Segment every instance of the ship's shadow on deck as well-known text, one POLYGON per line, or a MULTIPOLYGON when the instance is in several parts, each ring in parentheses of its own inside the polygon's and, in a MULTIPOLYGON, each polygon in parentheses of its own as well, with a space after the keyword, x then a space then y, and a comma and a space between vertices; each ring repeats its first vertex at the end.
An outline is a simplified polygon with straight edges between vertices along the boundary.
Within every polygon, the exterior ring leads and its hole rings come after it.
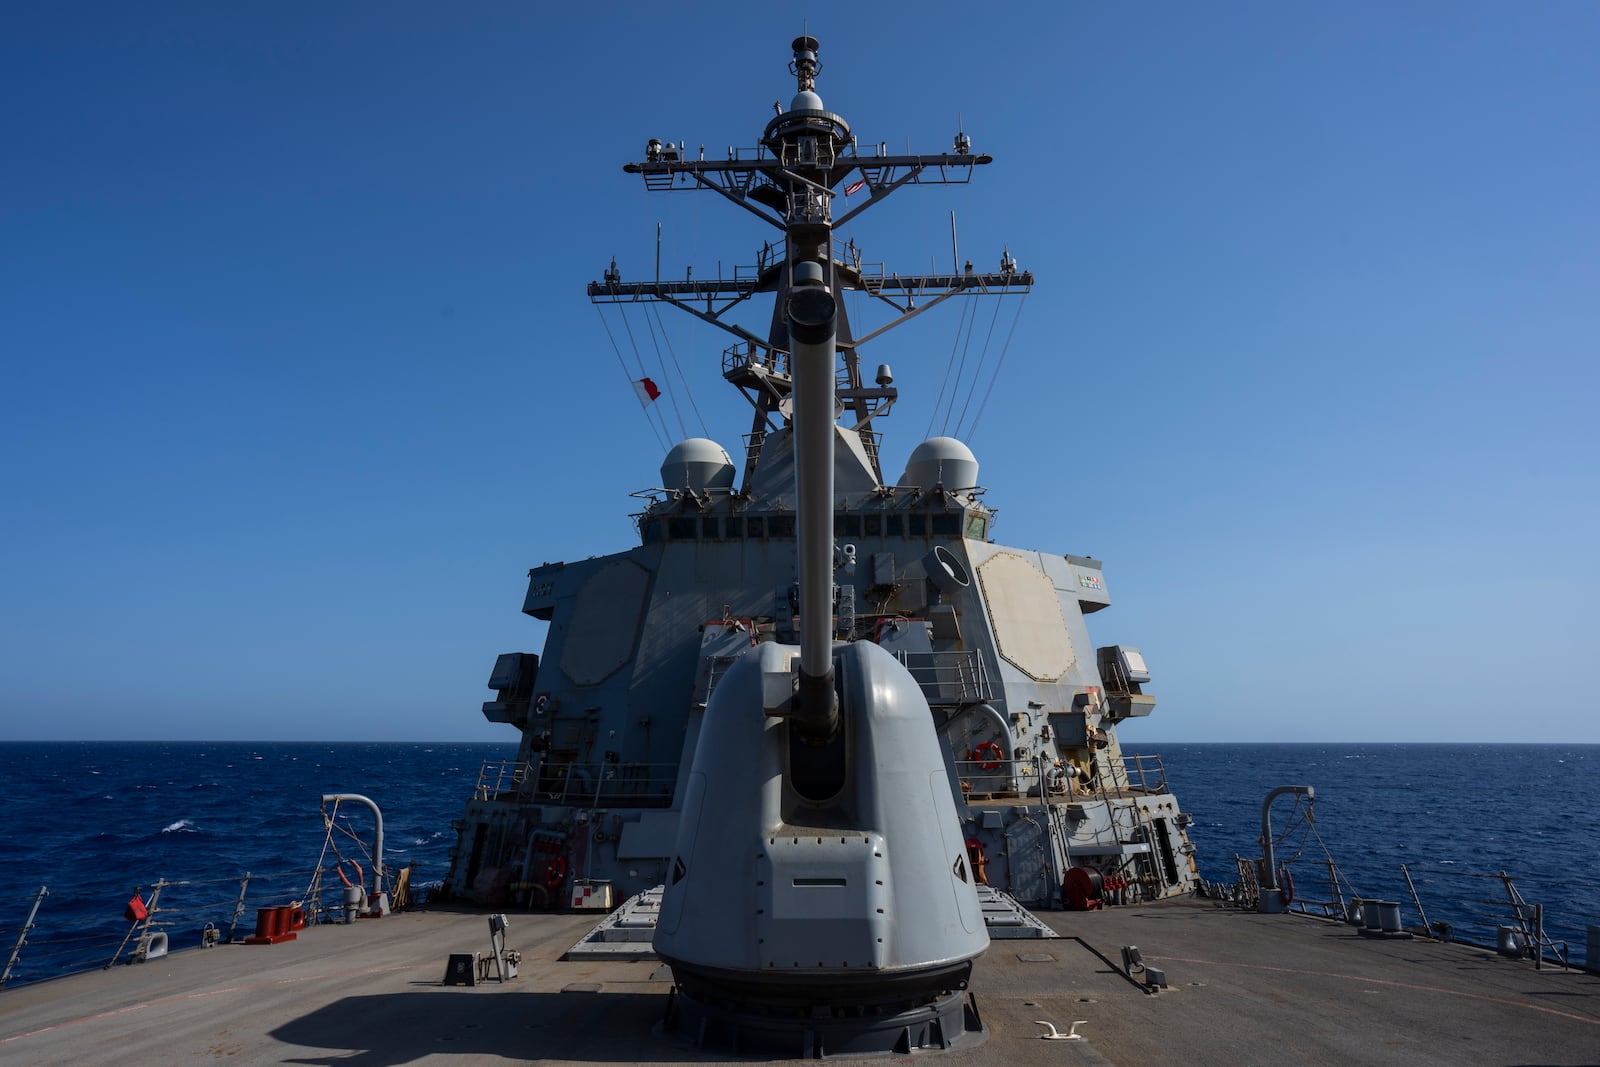
POLYGON ((553 1060, 681 1063, 714 1060, 702 1050, 676 1047, 651 1033, 669 1003, 666 992, 519 992, 495 988, 447 989, 420 982, 421 988, 395 993, 349 996, 314 1010, 270 1031, 269 1037, 295 1048, 283 1050, 326 1049, 326 1055, 285 1055, 281 1062, 329 1067, 377 1067, 410 1063, 430 1056, 501 1057, 509 1061, 553 1060))

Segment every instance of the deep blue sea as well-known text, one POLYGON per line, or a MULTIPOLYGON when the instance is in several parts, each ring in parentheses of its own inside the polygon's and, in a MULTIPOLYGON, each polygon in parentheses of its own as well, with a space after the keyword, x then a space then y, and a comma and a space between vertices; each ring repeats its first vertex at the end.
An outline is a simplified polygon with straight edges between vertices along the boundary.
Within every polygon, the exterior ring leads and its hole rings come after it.
MULTIPOLYGON (((106 964, 129 929, 122 910, 136 889, 148 894, 157 878, 192 883, 163 890, 160 901, 173 949, 195 946, 207 921, 226 933, 234 915, 243 874, 251 873, 240 936, 254 932, 256 908, 302 899, 317 865, 337 862, 333 851, 324 856, 323 793, 363 794, 378 804, 384 816, 386 862, 393 868, 415 860, 415 883, 438 882, 447 871, 452 820, 459 818, 484 760, 514 759, 516 744, 372 743, 121 742, 117 743, 0 743, 0 823, 6 831, 0 866, 0 968, 41 884, 49 889, 11 980, 12 984, 106 964)), ((341 805, 338 822, 371 846, 372 819, 365 807, 341 805)), ((352 839, 336 834, 343 855, 362 856, 352 839)))
MULTIPOLYGON (((319 861, 328 865, 320 798, 325 793, 362 793, 383 809, 389 865, 413 864, 416 884, 436 883, 445 875, 451 830, 485 760, 514 758, 512 743, 0 743, 0 813, 6 833, 0 872, 0 966, 4 965, 40 885, 49 888, 10 982, 26 982, 107 963, 130 927, 121 914, 130 896, 161 879, 191 883, 163 890, 161 903, 174 949, 195 945, 206 922, 228 930, 245 872, 251 873, 240 934, 253 932, 256 907, 302 898, 319 861)), ((1428 920, 1453 922, 1462 938, 1493 942, 1495 924, 1506 922, 1503 885, 1485 876, 1505 869, 1529 902, 1544 904, 1547 929, 1583 958, 1586 926, 1600 923, 1600 745, 1491 745, 1178 744, 1133 746, 1130 751, 1160 754, 1172 788, 1195 821, 1190 830, 1204 877, 1224 884, 1235 880, 1234 855, 1257 856, 1261 800, 1273 785, 1306 784, 1316 787, 1314 837, 1288 797, 1274 807, 1274 831, 1289 831, 1278 852, 1292 867, 1300 897, 1328 897, 1324 845, 1359 895, 1402 901, 1407 924, 1419 921, 1399 869, 1407 863, 1428 920)), ((340 809, 340 826, 371 842, 370 815, 348 804, 340 809)), ((347 856, 358 850, 343 832, 335 836, 347 856)))
POLYGON ((1279 797, 1272 808, 1274 837, 1290 831, 1276 848, 1279 861, 1293 859, 1291 869, 1300 898, 1330 899, 1325 862, 1330 855, 1360 897, 1400 901, 1405 924, 1418 924, 1417 910, 1399 867, 1406 864, 1429 923, 1451 922, 1459 939, 1494 944, 1496 927, 1511 921, 1504 883, 1493 876, 1504 869, 1528 904, 1543 904, 1547 935, 1568 941, 1574 961, 1584 960, 1587 926, 1600 924, 1600 745, 1522 744, 1174 744, 1129 746, 1124 750, 1159 754, 1179 804, 1196 818, 1189 832, 1205 879, 1229 883, 1236 880, 1234 856, 1260 856, 1261 807, 1267 791, 1282 784, 1315 787, 1313 836, 1303 821, 1291 831, 1294 797, 1279 797))

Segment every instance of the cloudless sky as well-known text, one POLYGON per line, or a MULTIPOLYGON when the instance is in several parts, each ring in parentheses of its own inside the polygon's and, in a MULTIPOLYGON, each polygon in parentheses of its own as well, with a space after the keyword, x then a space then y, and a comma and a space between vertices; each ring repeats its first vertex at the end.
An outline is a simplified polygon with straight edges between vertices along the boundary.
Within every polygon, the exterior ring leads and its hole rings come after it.
MULTIPOLYGON (((718 373, 723 336, 677 313, 662 325, 690 383, 642 414, 605 330, 668 384, 643 315, 597 314, 582 291, 615 257, 626 279, 651 276, 659 221, 664 274, 731 272, 776 233, 711 194, 649 194, 621 169, 655 135, 716 156, 754 141, 794 85, 785 65, 802 16, 823 46, 818 91, 867 144, 945 152, 959 124, 995 161, 969 186, 903 190, 849 227, 866 258, 906 272, 948 265, 953 210, 962 258, 996 270, 1004 246, 1035 276, 991 398, 957 405, 1005 544, 1101 557, 1114 607, 1089 619, 1095 641, 1143 647, 1160 705, 1123 740, 1598 741, 1600 320, 1600 6, 1587 4, 807 5, 12 4, 0 49, 0 738, 512 739, 478 713, 496 653, 542 648, 543 626, 519 613, 529 566, 621 550, 636 542, 628 493, 657 484, 662 440, 703 431, 737 453, 749 410, 718 373)), ((891 476, 928 431, 956 425, 935 403, 964 315, 954 300, 865 352, 894 366, 902 400, 881 428, 891 476)), ((992 371, 1017 307, 980 304, 971 356, 992 371)), ((764 334, 768 304, 744 319, 764 334)), ((880 321, 857 303, 858 332, 880 321)))

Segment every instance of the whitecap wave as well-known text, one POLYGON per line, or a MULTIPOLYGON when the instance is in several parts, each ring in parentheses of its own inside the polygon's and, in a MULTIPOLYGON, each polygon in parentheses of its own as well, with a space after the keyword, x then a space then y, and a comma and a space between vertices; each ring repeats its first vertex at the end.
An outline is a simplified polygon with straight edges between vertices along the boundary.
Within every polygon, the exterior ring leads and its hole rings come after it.
POLYGON ((198 832, 198 829, 191 820, 181 819, 163 828, 162 833, 177 833, 182 832, 187 833, 198 832))

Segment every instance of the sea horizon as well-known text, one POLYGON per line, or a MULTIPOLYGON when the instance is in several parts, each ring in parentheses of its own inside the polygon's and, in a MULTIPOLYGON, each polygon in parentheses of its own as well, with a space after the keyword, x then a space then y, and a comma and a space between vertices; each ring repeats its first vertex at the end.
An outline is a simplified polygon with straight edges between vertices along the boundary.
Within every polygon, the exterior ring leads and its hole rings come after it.
MULTIPOLYGON (((438 885, 447 874, 457 821, 485 763, 515 758, 515 741, 0 740, 0 770, 11 787, 0 801, 0 817, 29 831, 12 836, 14 860, 0 869, 0 932, 18 925, 41 887, 50 888, 24 958, 23 981, 105 963, 127 930, 119 918, 128 895, 161 879, 193 885, 163 897, 185 942, 207 921, 225 930, 246 877, 252 904, 302 898, 326 859, 321 797, 346 792, 371 797, 384 811, 386 863, 415 866, 416 885, 438 885)), ((1410 921, 1413 899, 1401 869, 1404 863, 1429 920, 1452 922, 1459 936, 1493 941, 1496 918, 1483 914, 1484 880, 1506 870, 1530 900, 1545 904, 1548 928, 1582 955, 1586 927, 1600 922, 1600 888, 1581 873, 1600 869, 1600 837, 1591 830, 1600 811, 1600 744, 1592 742, 1128 741, 1121 746, 1127 756, 1159 757, 1159 774, 1187 815, 1199 875, 1224 888, 1239 878, 1239 863, 1259 854, 1262 802, 1270 789, 1291 782, 1315 787, 1315 813, 1284 798, 1272 812, 1282 861, 1295 864, 1304 895, 1329 897, 1330 862, 1336 864, 1346 896, 1402 901, 1410 921)), ((365 836, 363 816, 341 812, 365 836)))

